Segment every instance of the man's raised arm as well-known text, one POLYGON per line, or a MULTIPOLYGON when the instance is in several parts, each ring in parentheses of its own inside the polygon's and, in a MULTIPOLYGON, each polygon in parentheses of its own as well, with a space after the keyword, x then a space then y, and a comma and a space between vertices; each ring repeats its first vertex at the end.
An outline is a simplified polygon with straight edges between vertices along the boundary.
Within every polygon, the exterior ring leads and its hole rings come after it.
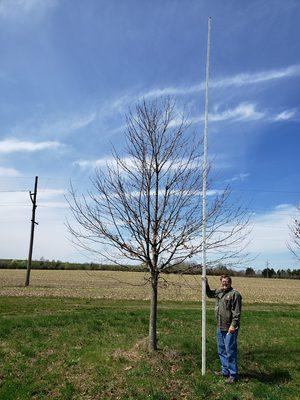
POLYGON ((206 293, 209 298, 215 298, 216 296, 216 290, 211 290, 209 285, 208 282, 207 277, 206 279, 206 293))

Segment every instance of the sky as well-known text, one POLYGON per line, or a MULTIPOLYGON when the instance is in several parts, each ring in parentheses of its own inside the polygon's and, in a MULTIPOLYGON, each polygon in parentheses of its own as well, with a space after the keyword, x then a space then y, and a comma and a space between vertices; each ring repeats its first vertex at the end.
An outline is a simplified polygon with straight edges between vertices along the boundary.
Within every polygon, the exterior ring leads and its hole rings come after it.
POLYGON ((71 244, 65 223, 70 214, 65 198, 71 180, 78 190, 84 192, 89 189, 95 166, 101 167, 110 159, 112 146, 122 153, 124 144, 125 113, 142 99, 152 100, 158 97, 173 96, 179 109, 185 110, 194 129, 201 137, 203 130, 205 66, 208 15, 212 17, 212 37, 209 100, 209 151, 217 178, 213 183, 213 189, 221 190, 228 184, 251 213, 252 230, 248 250, 256 259, 251 265, 258 270, 264 268, 267 261, 272 268, 300 268, 285 246, 289 236, 289 225, 300 201, 299 155, 300 143, 300 89, 300 3, 296 0, 205 1, 195 0, 109 0, 0 0, 0 221, 1 225, 0 258, 26 259, 29 245, 31 206, 29 191, 33 191, 35 175, 39 177, 37 219, 33 258, 40 258, 87 262, 93 261, 93 256, 80 251, 71 244))

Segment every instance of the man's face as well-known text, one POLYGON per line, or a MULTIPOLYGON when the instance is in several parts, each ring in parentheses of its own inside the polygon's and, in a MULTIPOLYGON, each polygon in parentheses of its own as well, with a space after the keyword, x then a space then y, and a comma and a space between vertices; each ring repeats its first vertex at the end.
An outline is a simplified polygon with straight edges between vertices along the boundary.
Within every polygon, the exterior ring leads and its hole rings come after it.
POLYGON ((231 285, 231 284, 228 278, 223 278, 221 281, 221 286, 222 290, 226 291, 226 290, 230 289, 231 285))

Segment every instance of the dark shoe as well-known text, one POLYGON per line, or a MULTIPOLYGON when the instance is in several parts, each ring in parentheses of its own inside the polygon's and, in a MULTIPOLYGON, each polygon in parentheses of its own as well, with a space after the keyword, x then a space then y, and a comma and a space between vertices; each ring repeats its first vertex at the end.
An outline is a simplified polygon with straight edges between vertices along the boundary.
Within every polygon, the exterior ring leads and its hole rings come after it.
POLYGON ((231 376, 229 376, 226 381, 226 384, 233 384, 237 382, 237 378, 235 378, 231 376))
POLYGON ((225 378, 227 378, 230 376, 226 374, 225 374, 221 371, 216 371, 215 370, 214 375, 218 376, 222 377, 221 376, 225 378))

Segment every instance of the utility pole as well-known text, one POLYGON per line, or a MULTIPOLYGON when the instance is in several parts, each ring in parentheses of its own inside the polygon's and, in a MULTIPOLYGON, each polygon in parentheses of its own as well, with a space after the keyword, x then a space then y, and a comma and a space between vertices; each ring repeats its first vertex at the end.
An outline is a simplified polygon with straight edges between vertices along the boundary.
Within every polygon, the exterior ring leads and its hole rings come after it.
POLYGON ((32 211, 31 228, 31 232, 29 250, 27 268, 26 278, 25 287, 29 286, 30 280, 31 265, 32 259, 33 244, 34 236, 34 231, 35 225, 39 224, 35 221, 35 213, 37 205, 36 206, 37 188, 38 180, 38 176, 35 177, 35 182, 34 191, 32 194, 31 190, 29 193, 32 204, 32 211))
POLYGON ((206 187, 207 183, 208 145, 208 89, 209 75, 210 53, 211 22, 211 17, 209 17, 208 21, 207 54, 206 63, 206 73, 205 96, 205 113, 204 130, 203 153, 202 176, 202 241, 203 245, 202 250, 202 375, 205 375, 206 367, 206 187))

